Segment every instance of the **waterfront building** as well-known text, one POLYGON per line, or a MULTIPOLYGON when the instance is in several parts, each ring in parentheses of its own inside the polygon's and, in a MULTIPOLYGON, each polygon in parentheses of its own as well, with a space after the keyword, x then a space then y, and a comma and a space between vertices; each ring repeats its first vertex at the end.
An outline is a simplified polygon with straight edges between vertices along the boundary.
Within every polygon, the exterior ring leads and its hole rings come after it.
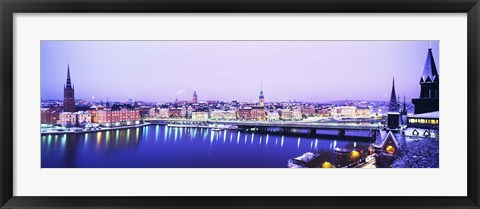
POLYGON ((397 97, 395 89, 395 83, 393 78, 392 87, 390 101, 388 109, 388 111, 392 112, 400 110, 399 109, 400 105, 399 106, 399 101, 397 101, 397 97))
POLYGON ((76 121, 77 121, 77 125, 83 126, 87 124, 92 122, 92 116, 89 112, 85 111, 80 111, 75 113, 77 118, 76 121))
POLYGON ((330 117, 331 115, 331 109, 325 108, 320 108, 322 109, 317 109, 317 116, 324 117, 330 117))
POLYGON ((147 117, 149 114, 149 112, 151 108, 150 106, 138 106, 138 102, 136 107, 134 104, 133 108, 139 110, 140 116, 147 117))
POLYGON ((261 121, 266 120, 266 110, 264 106, 253 106, 251 112, 251 119, 253 120, 257 120, 261 121))
POLYGON ((69 112, 63 112, 61 113, 60 114, 60 122, 61 126, 66 127, 71 127, 76 126, 77 122, 77 117, 75 113, 69 112))
POLYGON ((301 120, 302 118, 302 113, 300 108, 298 107, 294 108, 292 108, 292 114, 293 120, 301 120))
POLYGON ((53 107, 49 108, 41 108, 41 123, 43 124, 47 124, 54 125, 58 124, 58 122, 60 118, 60 113, 62 112, 61 107, 53 107))
POLYGON ((187 118, 191 118, 192 117, 192 113, 194 110, 195 109, 191 106, 188 106, 186 110, 187 112, 186 116, 187 118))
POLYGON ((332 116, 340 118, 351 118, 355 117, 357 108, 353 106, 335 106, 337 107, 333 107, 332 112, 331 111, 332 116))
POLYGON ((130 105, 121 105, 115 104, 117 105, 113 105, 111 109, 98 110, 96 116, 97 123, 98 123, 103 126, 115 126, 130 125, 139 124, 140 120, 141 119, 139 110, 134 108, 130 105))
POLYGON ((150 108, 148 115, 151 119, 152 118, 157 117, 157 109, 155 108, 150 108))
POLYGON ((210 118, 213 120, 235 120, 237 119, 237 115, 235 110, 227 110, 229 111, 221 110, 215 110, 210 113, 211 114, 210 118))
POLYGON ((168 112, 170 118, 179 118, 184 117, 184 113, 182 116, 182 108, 178 108, 172 107, 174 108, 170 108, 168 112))
POLYGON ((179 117, 183 118, 187 118, 188 117, 187 112, 187 108, 184 106, 182 106, 181 109, 181 114, 180 112, 181 116, 179 117))
POLYGON ((238 119, 245 120, 250 120, 252 117, 252 107, 243 107, 238 109, 238 119))
POLYGON ((371 109, 368 107, 357 107, 356 110, 356 117, 363 117, 367 118, 371 116, 371 109))
POLYGON ((280 116, 282 120, 301 120, 302 118, 302 114, 300 108, 292 108, 290 109, 281 109, 279 110, 280 116))
POLYGON ((64 108, 64 112, 75 112, 75 101, 74 90, 74 86, 71 82, 70 72, 69 68, 69 64, 67 67, 67 76, 66 85, 64 85, 64 105, 63 103, 64 108))
POLYGON ((159 108, 158 113, 158 117, 161 118, 168 118, 169 116, 169 108, 159 108))
POLYGON ((301 109, 302 113, 303 114, 307 116, 314 116, 315 114, 315 112, 316 110, 314 105, 309 105, 307 106, 306 106, 301 109))
POLYGON ((192 120, 197 121, 207 121, 209 118, 209 112, 207 111, 196 111, 192 112, 192 120))
POLYGON ((193 104, 197 104, 198 102, 198 98, 196 92, 197 91, 194 91, 193 98, 192 97, 192 102, 193 104))
POLYGON ((280 116, 277 110, 268 110, 267 113, 267 120, 270 121, 276 121, 280 120, 280 116))
POLYGON ((421 90, 420 94, 420 98, 412 99, 412 103, 414 104, 415 108, 414 114, 418 114, 439 111, 439 76, 434 59, 431 48, 428 49, 427 58, 424 67, 422 75, 420 81, 421 90))

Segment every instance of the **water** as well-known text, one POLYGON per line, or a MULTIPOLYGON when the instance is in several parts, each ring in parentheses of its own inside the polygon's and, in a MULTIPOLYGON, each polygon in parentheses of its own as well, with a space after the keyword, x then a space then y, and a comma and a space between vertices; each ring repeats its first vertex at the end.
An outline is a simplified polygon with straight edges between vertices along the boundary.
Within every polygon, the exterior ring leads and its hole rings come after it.
POLYGON ((264 134, 231 130, 214 131, 206 128, 177 128, 158 125, 149 125, 144 127, 93 133, 75 134, 45 135, 41 137, 42 156, 41 160, 42 168, 282 168, 287 167, 288 160, 299 156, 306 152, 313 152, 331 156, 335 147, 342 147, 366 145, 370 143, 341 141, 337 140, 264 134))

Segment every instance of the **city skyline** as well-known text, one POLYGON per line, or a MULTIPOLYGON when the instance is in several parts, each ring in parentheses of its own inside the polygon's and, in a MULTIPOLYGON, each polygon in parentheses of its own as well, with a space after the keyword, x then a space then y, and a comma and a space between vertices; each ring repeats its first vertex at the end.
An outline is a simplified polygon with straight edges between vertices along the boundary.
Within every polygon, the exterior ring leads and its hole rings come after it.
POLYGON ((427 50, 430 46, 438 67, 438 41, 41 41, 41 77, 41 88, 42 100, 63 98, 62 87, 65 83, 67 69, 69 65, 73 85, 77 88, 76 99, 92 100, 93 95, 96 101, 125 101, 130 100, 168 102, 176 100, 191 100, 195 90, 200 101, 210 100, 227 101, 237 100, 242 102, 257 101, 261 88, 265 95, 265 102, 293 101, 318 102, 345 100, 357 100, 388 101, 393 77, 394 77, 398 96, 406 95, 408 99, 418 97, 419 93, 417 86, 424 66, 427 50), (257 56, 270 55, 262 59, 257 56))

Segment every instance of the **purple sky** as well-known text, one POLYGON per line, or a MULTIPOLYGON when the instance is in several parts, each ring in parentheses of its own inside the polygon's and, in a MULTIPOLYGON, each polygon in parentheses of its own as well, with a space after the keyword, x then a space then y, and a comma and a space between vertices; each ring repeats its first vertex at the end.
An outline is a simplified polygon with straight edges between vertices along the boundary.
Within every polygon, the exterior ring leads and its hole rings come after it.
MULTIPOLYGON (((181 100, 190 100, 195 89, 200 100, 222 100, 257 101, 262 81, 266 101, 286 101, 291 100, 315 102, 350 99, 381 100, 388 101, 390 96, 392 77, 395 77, 396 90, 398 94, 406 94, 407 100, 418 97, 420 92, 419 82, 430 44, 430 41, 41 41, 41 99, 63 99, 63 87, 66 81, 67 65, 69 63, 76 99, 90 99, 94 96, 95 100, 126 101, 130 99, 161 102, 172 101, 177 97, 181 100)), ((440 74, 438 53, 439 41, 431 41, 434 57, 440 74)))

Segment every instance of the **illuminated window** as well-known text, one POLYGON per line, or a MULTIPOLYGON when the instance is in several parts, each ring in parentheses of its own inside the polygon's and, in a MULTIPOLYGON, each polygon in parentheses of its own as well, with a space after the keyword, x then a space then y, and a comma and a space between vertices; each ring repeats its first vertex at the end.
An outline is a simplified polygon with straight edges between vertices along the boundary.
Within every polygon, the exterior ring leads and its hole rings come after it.
POLYGON ((390 154, 392 154, 396 151, 394 147, 390 145, 388 147, 387 145, 386 151, 390 154))
POLYGON ((333 165, 329 162, 327 161, 322 164, 322 168, 333 168, 333 165))

